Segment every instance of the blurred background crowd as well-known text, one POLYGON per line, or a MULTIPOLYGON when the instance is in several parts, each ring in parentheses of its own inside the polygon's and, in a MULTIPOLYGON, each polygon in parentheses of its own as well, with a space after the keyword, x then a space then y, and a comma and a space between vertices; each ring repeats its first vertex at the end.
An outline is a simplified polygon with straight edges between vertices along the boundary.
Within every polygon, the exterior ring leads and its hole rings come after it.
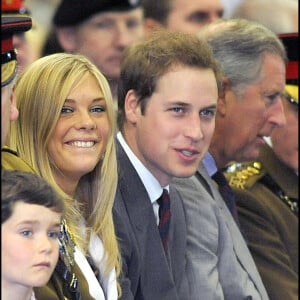
MULTIPOLYGON (((298 0, 220 0, 224 8, 223 18, 227 18, 240 17, 261 23, 276 33, 298 32, 298 0)), ((25 1, 16 1, 17 2, 23 2, 22 5, 30 14, 33 20, 33 28, 26 33, 30 49, 28 57, 28 62, 42 56, 47 38, 52 29, 52 18, 60 0, 27 0, 25 1)), ((7 1, 11 3, 15 1, 7 1)), ((206 0, 203 2, 210 2, 206 0)))

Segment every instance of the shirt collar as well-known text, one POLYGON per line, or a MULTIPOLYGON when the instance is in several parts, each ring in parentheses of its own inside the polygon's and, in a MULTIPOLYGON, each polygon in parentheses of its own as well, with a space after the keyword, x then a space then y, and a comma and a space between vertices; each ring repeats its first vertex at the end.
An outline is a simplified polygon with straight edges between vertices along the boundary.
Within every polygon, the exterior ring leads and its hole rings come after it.
POLYGON ((216 163, 213 157, 210 153, 208 150, 202 160, 202 162, 206 169, 210 177, 216 173, 218 169, 217 168, 216 163))
POLYGON ((151 202, 152 203, 153 203, 160 197, 162 193, 162 189, 165 188, 169 191, 169 185, 165 187, 162 188, 159 182, 158 181, 152 174, 143 164, 134 153, 131 149, 130 147, 125 140, 121 132, 117 132, 117 138, 128 157, 143 183, 145 187, 151 202))

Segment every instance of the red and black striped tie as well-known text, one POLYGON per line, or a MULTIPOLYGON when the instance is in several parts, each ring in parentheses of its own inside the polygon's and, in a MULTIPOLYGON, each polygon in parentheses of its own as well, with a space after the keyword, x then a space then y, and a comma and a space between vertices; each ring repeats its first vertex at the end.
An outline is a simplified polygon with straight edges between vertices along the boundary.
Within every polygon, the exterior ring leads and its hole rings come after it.
POLYGON ((170 199, 168 191, 165 189, 163 189, 163 192, 161 196, 157 201, 159 205, 159 223, 158 227, 162 242, 163 246, 165 250, 166 251, 168 243, 168 237, 170 221, 171 217, 170 204, 170 199))

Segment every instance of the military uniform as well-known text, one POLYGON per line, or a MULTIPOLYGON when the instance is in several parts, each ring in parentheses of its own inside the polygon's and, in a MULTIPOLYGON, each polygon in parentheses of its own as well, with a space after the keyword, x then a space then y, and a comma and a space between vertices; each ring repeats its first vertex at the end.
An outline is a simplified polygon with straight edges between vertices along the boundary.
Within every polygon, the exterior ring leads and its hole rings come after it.
POLYGON ((298 176, 278 159, 270 147, 267 145, 263 147, 258 160, 244 165, 231 174, 227 173, 230 184, 235 192, 238 208, 238 213, 241 229, 244 234, 251 252, 256 263, 270 298, 270 299, 275 300, 289 299, 288 300, 298 299, 298 187, 298 176))
POLYGON ((86 280, 79 267, 75 264, 73 268, 74 273, 75 273, 78 280, 78 287, 77 292, 73 289, 68 287, 69 283, 62 279, 56 268, 47 285, 42 287, 34 288, 35 295, 37 300, 92 300, 96 300, 90 296, 89 292, 89 288, 86 280))

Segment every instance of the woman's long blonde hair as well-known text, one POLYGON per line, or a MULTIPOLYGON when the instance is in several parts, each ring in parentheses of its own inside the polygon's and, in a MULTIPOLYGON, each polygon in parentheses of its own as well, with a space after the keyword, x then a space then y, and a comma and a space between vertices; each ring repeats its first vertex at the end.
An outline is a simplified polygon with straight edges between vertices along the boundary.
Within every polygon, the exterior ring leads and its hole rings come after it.
POLYGON ((29 163, 39 175, 51 183, 59 193, 63 195, 66 202, 66 221, 76 242, 83 250, 87 252, 87 242, 82 237, 78 223, 81 217, 85 217, 87 227, 100 236, 106 251, 106 273, 115 267, 119 276, 120 269, 120 257, 113 223, 112 210, 117 184, 117 168, 114 138, 116 127, 113 102, 111 92, 107 80, 102 74, 88 59, 81 55, 59 53, 43 57, 39 59, 27 67, 17 80, 15 90, 17 101, 17 107, 19 111, 19 117, 17 121, 12 123, 8 140, 10 147, 18 152, 19 156, 29 163), (106 101, 107 114, 111 130, 103 159, 98 162, 93 171, 85 175, 80 180, 75 195, 75 199, 65 194, 56 182, 52 172, 53 166, 47 148, 59 118, 66 98, 86 74, 91 74, 98 82, 106 101))

